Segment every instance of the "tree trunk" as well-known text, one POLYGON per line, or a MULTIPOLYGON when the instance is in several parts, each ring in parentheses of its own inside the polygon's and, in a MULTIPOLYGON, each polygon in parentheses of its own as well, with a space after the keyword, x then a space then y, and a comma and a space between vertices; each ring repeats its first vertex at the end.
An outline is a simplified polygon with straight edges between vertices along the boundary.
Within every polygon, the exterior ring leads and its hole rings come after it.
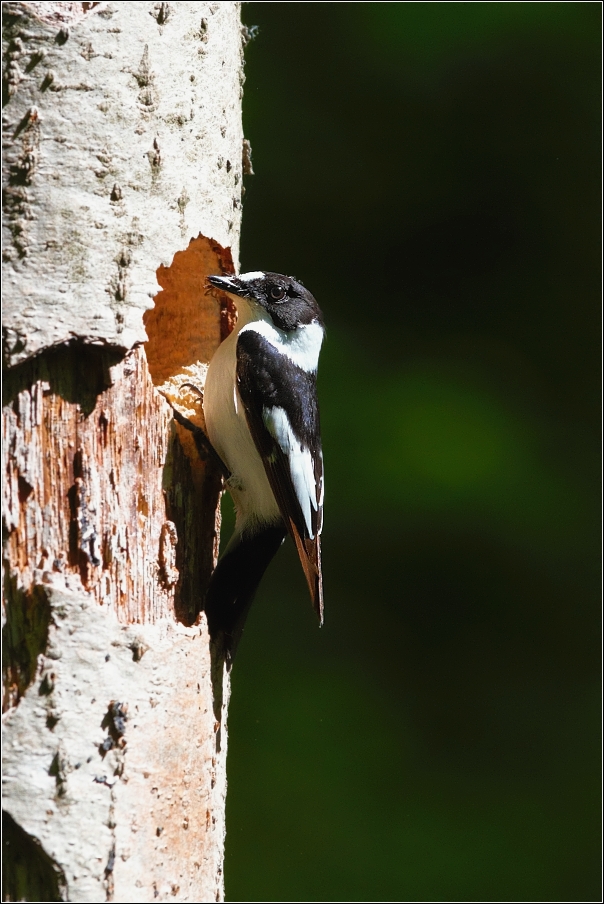
POLYGON ((222 901, 228 674, 210 645, 202 603, 218 546, 220 476, 198 456, 192 434, 174 424, 168 399, 193 422, 203 424, 199 393, 210 356, 230 328, 232 312, 204 287, 206 274, 232 272, 237 263, 242 181, 242 41, 239 2, 3 3, 4 37, 4 513, 4 901, 222 901))

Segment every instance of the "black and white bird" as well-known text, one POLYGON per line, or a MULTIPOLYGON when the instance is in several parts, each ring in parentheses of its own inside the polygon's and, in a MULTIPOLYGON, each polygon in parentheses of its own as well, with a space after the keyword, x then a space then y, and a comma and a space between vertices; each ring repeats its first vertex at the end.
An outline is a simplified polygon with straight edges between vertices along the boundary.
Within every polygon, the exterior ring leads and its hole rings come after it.
POLYGON ((208 276, 208 283, 228 294, 237 307, 238 319, 233 331, 221 344, 210 362, 204 390, 204 414, 209 440, 231 474, 226 484, 233 498, 236 514, 235 531, 213 574, 206 598, 206 612, 212 636, 221 633, 230 649, 235 647, 260 579, 288 532, 294 541, 310 591, 312 603, 322 625, 323 603, 320 539, 323 514, 324 481, 316 382, 318 359, 324 335, 323 317, 313 295, 295 278, 270 272, 255 271, 236 276, 208 276))

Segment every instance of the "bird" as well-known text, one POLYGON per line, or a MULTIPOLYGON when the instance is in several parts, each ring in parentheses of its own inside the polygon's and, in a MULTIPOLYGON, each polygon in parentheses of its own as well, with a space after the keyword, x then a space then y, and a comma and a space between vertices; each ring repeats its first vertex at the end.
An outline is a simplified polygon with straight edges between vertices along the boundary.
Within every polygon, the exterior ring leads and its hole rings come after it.
POLYGON ((234 503, 236 516, 234 532, 210 579, 204 605, 211 637, 219 637, 231 658, 241 636, 247 613, 265 570, 289 533, 295 544, 319 622, 323 625, 323 588, 321 558, 321 534, 323 522, 324 480, 317 387, 317 366, 325 331, 322 312, 313 296, 297 278, 272 272, 253 271, 235 276, 208 276, 208 284, 227 294, 236 306, 238 315, 234 329, 218 348, 209 363, 204 389, 203 406, 207 437, 229 474, 226 484, 234 503))

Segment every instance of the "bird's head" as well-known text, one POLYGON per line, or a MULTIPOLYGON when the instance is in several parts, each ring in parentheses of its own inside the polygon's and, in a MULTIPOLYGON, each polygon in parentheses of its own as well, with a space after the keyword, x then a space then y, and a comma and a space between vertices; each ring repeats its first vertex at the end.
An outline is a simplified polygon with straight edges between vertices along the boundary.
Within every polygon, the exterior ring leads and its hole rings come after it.
POLYGON ((238 276, 208 276, 208 282, 213 286, 229 294, 238 307, 242 299, 253 309, 262 309, 268 313, 276 327, 287 332, 314 322, 323 323, 321 311, 313 295, 297 280, 293 277, 271 272, 252 271, 238 276))

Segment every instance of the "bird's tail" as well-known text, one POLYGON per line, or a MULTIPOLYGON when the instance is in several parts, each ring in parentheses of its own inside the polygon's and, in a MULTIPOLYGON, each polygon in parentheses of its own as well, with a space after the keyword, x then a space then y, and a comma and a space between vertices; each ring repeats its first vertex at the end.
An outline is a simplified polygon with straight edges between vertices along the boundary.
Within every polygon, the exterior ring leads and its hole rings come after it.
POLYGON ((252 535, 246 533, 233 537, 212 575, 206 597, 205 608, 211 639, 222 646, 228 658, 232 659, 243 630, 246 618, 254 596, 263 574, 285 538, 286 530, 283 522, 264 527, 252 535))

